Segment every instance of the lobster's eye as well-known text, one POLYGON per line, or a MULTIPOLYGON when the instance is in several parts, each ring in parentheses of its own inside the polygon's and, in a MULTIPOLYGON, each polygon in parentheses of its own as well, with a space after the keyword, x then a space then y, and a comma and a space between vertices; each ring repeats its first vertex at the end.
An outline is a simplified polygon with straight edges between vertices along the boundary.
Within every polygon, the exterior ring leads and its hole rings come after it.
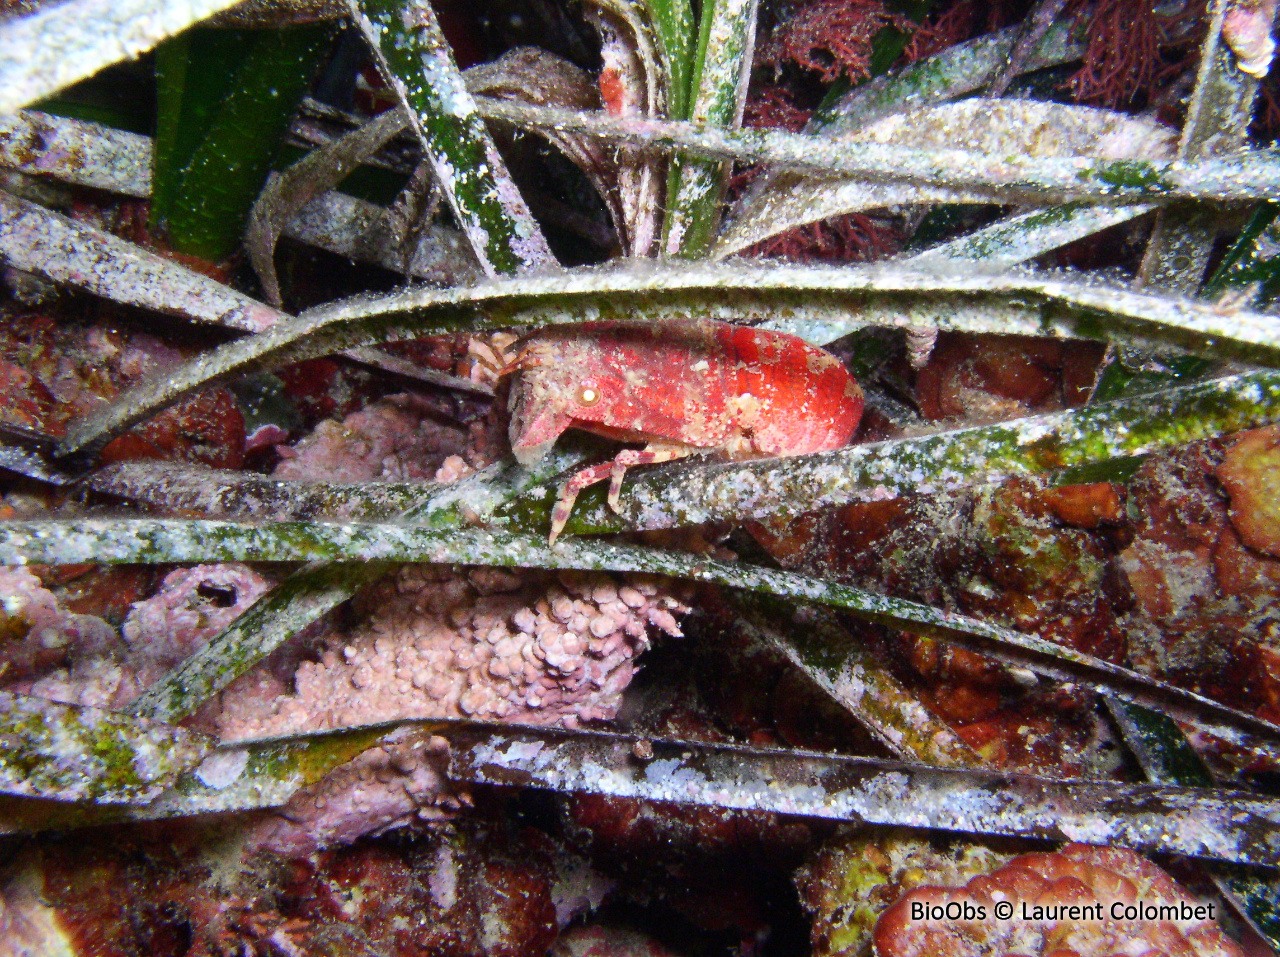
POLYGON ((598 387, 593 383, 589 382, 585 382, 578 387, 577 396, 576 396, 578 404, 582 406, 593 406, 599 402, 602 396, 598 387))

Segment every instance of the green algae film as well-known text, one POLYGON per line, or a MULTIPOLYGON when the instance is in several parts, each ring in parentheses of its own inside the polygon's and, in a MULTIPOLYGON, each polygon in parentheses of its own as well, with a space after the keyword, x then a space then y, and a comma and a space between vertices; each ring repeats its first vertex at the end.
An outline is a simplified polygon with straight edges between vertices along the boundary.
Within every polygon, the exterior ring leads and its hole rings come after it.
POLYGON ((144 803, 156 796, 183 771, 197 764, 213 745, 211 740, 189 731, 90 707, 84 707, 0 692, 0 792, 18 796, 107 803, 144 803))

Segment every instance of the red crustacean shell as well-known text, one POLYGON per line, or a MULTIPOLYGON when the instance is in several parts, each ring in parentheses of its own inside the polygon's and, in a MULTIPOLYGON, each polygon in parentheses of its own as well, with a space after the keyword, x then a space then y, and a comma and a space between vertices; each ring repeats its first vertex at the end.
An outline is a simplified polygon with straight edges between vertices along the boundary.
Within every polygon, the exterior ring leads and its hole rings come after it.
POLYGON ((842 362, 826 352, 788 334, 732 325, 715 323, 716 334, 727 361, 731 358, 737 367, 731 371, 737 403, 737 422, 750 429, 752 451, 769 455, 794 455, 842 447, 851 438, 860 420, 863 407, 863 393, 842 362), (758 414, 745 399, 748 395, 759 403, 758 414))
POLYGON ((860 387, 837 358, 788 334, 705 320, 646 324, 600 322, 544 330, 528 339, 516 364, 520 375, 512 394, 511 444, 518 459, 527 466, 540 460, 563 431, 576 427, 622 441, 659 441, 715 451, 731 458, 798 454, 836 448, 846 443, 858 425, 863 404, 860 387))

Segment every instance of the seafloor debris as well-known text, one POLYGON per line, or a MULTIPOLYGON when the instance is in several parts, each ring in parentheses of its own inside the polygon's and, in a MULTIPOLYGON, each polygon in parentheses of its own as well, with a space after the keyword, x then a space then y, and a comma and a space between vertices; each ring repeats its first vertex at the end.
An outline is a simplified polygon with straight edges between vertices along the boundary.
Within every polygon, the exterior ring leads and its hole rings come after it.
POLYGON ((1070 844, 1058 852, 1022 854, 991 873, 972 878, 963 887, 919 886, 879 916, 874 930, 875 952, 882 957, 964 957, 995 954, 1052 955, 1059 957, 1103 957, 1115 954, 1184 954, 1193 957, 1243 957, 1244 952, 1217 925, 1218 906, 1197 900, 1160 868, 1127 849, 1070 844))

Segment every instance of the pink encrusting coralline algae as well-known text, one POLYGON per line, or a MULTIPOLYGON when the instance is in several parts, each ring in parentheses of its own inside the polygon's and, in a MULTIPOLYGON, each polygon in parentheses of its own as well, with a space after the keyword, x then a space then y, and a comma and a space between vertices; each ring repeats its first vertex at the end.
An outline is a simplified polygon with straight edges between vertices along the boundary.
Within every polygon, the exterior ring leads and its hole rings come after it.
MULTIPOLYGON (((117 709, 127 707, 142 690, 205 645, 269 589, 270 581, 242 564, 219 564, 177 569, 165 576, 155 596, 134 604, 122 626, 123 639, 110 624, 102 620, 65 611, 52 594, 41 588, 18 588, 12 592, 15 601, 23 600, 26 615, 35 615, 32 632, 48 643, 51 631, 71 641, 59 666, 45 672, 29 685, 9 688, 68 703, 117 709)), ((23 584, 7 570, 5 582, 23 584)))
POLYGON ((0 567, 0 648, 0 679, 7 683, 37 676, 65 660, 72 652, 83 647, 104 651, 118 645, 118 635, 109 623, 95 616, 75 614, 63 607, 54 594, 44 588, 39 579, 24 567, 0 567))
MULTIPOLYGON (((418 718, 464 717, 568 725, 614 717, 653 628, 679 637, 677 617, 687 611, 676 584, 655 577, 407 564, 353 599, 352 626, 341 628, 331 617, 316 622, 204 704, 191 720, 228 742, 418 718)), ((120 636, 104 622, 100 643, 111 647, 86 654, 78 648, 55 663, 30 652, 31 692, 73 703, 125 708, 141 690, 212 640, 271 587, 269 581, 245 565, 228 564, 179 569, 166 576, 155 596, 133 605, 120 636)), ((448 744, 406 728, 296 794, 279 812, 263 815, 250 824, 245 846, 301 854, 416 821, 452 814, 469 799, 441 774, 448 744)), ((293 447, 285 449, 274 477, 312 481, 452 480, 485 463, 483 425, 469 430, 437 421, 429 405, 409 395, 378 400, 340 422, 326 421, 293 447)), ((229 751, 198 772, 223 787, 242 771, 243 752, 229 751)), ((58 611, 55 599, 33 579, 32 606, 58 611)))
POLYGON ((318 660, 299 665, 292 693, 280 695, 272 683, 242 682, 225 692, 217 726, 225 741, 410 718, 467 717, 574 726, 581 721, 612 718, 636 668, 635 657, 648 647, 648 626, 679 636, 676 616, 688 609, 669 593, 671 586, 656 579, 632 576, 623 582, 603 573, 548 573, 409 564, 369 591, 362 604, 370 610, 367 619, 346 635, 331 639, 318 660))
MULTIPOLYGON (((273 671, 260 667, 224 691, 215 721, 221 737, 231 741, 413 718, 467 717, 574 726, 584 720, 612 718, 637 668, 635 659, 648 645, 648 626, 679 636, 676 616, 688 609, 669 594, 672 584, 635 575, 621 582, 608 575, 409 564, 370 589, 358 602, 368 613, 346 634, 330 633, 318 661, 302 661, 289 688, 273 671)), ((279 814, 263 819, 247 837, 247 845, 286 854, 303 854, 366 834, 449 815, 470 801, 467 791, 449 783, 441 771, 449 749, 443 738, 426 739, 410 726, 397 733, 396 744, 386 741, 297 794, 279 814)))
POLYGON ((378 480, 395 481, 416 481, 432 479, 443 460, 452 455, 460 455, 467 449, 468 429, 439 421, 434 416, 436 410, 423 400, 412 395, 402 394, 381 399, 348 416, 340 423, 333 420, 324 420, 307 436, 292 446, 276 446, 282 460, 273 473, 273 478, 341 482, 378 480))

